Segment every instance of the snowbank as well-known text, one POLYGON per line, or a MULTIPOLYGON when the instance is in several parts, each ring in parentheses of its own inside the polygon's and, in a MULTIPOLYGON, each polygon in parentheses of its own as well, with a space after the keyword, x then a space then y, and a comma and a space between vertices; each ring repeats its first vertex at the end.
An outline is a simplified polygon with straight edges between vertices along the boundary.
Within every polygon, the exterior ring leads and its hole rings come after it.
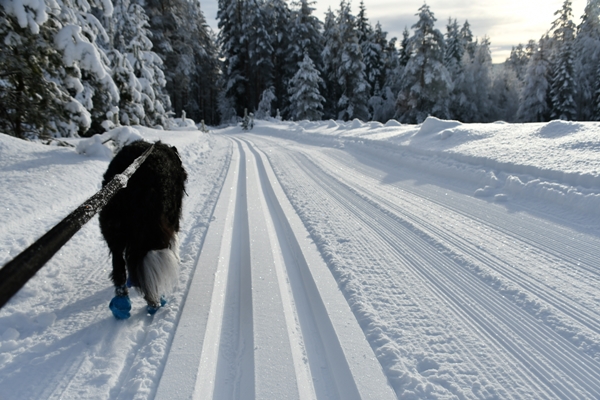
POLYGON ((419 169, 453 179, 467 180, 481 186, 472 194, 502 202, 507 201, 512 197, 531 197, 567 206, 580 211, 600 214, 600 122, 571 122, 558 120, 545 123, 511 124, 500 121, 488 124, 469 124, 429 117, 421 125, 404 125, 392 119, 383 125, 377 122, 363 123, 357 120, 345 122, 341 121, 294 122, 273 123, 258 121, 253 133, 280 136, 320 146, 344 147, 355 151, 369 153, 388 163, 419 169))

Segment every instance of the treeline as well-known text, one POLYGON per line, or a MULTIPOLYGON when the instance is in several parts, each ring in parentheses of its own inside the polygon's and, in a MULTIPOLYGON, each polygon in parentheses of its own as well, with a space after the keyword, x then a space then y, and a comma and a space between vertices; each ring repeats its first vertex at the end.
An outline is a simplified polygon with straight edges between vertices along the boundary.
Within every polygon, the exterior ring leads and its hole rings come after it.
POLYGON ((190 118, 217 124, 217 98, 219 91, 220 67, 216 42, 197 1, 179 0, 39 0, 35 1, 13 0, 0 3, 0 131, 22 138, 88 135, 102 132, 115 126, 137 124, 155 127, 170 127, 173 115, 185 110, 190 118))
POLYGON ((90 135, 120 125, 138 124, 168 128, 173 115, 180 116, 184 110, 189 118, 211 124, 226 123, 240 119, 246 109, 260 118, 273 117, 296 120, 351 119, 386 121, 393 118, 405 123, 421 123, 428 115, 467 122, 572 120, 600 120, 600 0, 589 0, 579 25, 574 24, 570 0, 565 0, 548 32, 539 40, 516 46, 503 66, 492 66, 489 38, 474 38, 468 23, 449 18, 445 34, 435 28, 436 18, 427 4, 420 7, 410 31, 406 27, 401 40, 389 39, 379 23, 371 25, 362 1, 355 16, 348 1, 342 0, 338 9, 328 11, 323 22, 313 15, 313 1, 297 0, 219 0, 219 37, 210 30, 197 0, 14 0, 0 3, 0 131, 23 137, 90 135))
POLYGON ((370 25, 363 1, 356 16, 352 14, 349 2, 342 0, 338 11, 328 11, 322 24, 313 14, 309 0, 297 0, 289 10, 284 0, 220 0, 219 7, 220 44, 225 61, 223 73, 225 85, 221 113, 225 119, 241 114, 244 108, 291 119, 353 119, 386 121, 393 118, 405 123, 420 123, 429 115, 466 122, 488 122, 498 120, 513 122, 546 121, 557 118, 572 120, 600 120, 600 0, 589 0, 579 26, 573 22, 571 0, 565 1, 549 30, 540 40, 514 47, 509 58, 500 66, 492 66, 489 38, 474 39, 468 20, 461 24, 455 19, 449 19, 444 33, 434 27, 436 19, 427 3, 420 7, 410 33, 406 28, 399 44, 395 38, 388 39, 380 24, 370 25))

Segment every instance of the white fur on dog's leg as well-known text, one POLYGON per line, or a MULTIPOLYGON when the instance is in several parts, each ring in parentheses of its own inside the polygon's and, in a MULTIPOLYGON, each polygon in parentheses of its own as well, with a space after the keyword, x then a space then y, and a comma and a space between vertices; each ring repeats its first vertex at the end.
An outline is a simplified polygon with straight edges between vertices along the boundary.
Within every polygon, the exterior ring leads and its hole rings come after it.
POLYGON ((158 302, 161 296, 171 292, 175 287, 178 281, 179 260, 177 239, 175 237, 170 247, 171 248, 149 251, 145 257, 143 263, 143 287, 146 297, 151 300, 158 302))
POLYGON ((173 252, 178 261, 180 261, 179 252, 179 238, 177 233, 175 233, 173 237, 169 246, 169 250, 170 248, 173 252))

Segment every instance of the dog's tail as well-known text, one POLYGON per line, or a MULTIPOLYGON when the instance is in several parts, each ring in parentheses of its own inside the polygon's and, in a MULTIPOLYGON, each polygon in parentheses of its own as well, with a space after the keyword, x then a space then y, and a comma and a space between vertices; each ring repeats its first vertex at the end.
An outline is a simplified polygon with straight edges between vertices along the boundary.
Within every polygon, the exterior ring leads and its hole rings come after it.
POLYGON ((139 276, 139 282, 140 288, 149 304, 151 303, 158 304, 161 297, 173 291, 178 282, 179 260, 178 247, 179 245, 176 233, 168 248, 149 251, 145 256, 141 265, 142 270, 139 276))

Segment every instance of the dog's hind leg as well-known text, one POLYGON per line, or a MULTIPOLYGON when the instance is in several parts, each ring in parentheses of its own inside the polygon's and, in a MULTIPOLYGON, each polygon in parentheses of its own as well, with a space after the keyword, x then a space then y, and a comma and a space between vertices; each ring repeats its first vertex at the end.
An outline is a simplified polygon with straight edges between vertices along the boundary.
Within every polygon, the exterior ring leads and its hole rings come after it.
POLYGON ((164 295, 173 290, 177 283, 178 278, 179 260, 177 246, 176 234, 170 247, 158 250, 149 251, 144 258, 142 267, 144 272, 140 277, 140 282, 145 296, 144 297, 148 304, 148 312, 153 315, 158 309, 166 304, 164 295))
POLYGON ((113 270, 111 276, 115 289, 115 296, 110 302, 109 307, 116 319, 126 319, 130 317, 131 303, 128 294, 128 289, 126 283, 127 277, 125 261, 123 257, 123 250, 119 251, 115 249, 112 253, 113 259, 113 270))

